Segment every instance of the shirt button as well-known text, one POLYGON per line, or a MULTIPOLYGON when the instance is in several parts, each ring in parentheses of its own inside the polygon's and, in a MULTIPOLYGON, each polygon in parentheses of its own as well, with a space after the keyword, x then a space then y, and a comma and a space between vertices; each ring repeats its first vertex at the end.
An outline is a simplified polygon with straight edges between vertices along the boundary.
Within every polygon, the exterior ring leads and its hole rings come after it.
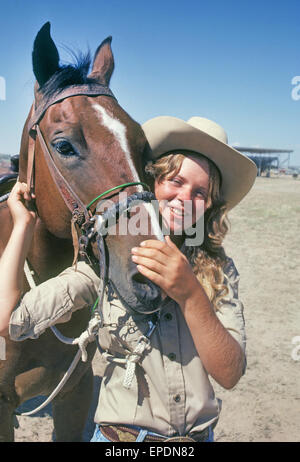
POLYGON ((166 313, 164 317, 165 319, 165 320, 169 321, 172 320, 173 317, 171 313, 166 313))
POLYGON ((172 361, 174 361, 176 358, 176 354, 174 353, 170 353, 168 356, 168 358, 172 361))
POLYGON ((175 395, 173 398, 176 403, 179 403, 181 400, 181 396, 179 395, 175 395))

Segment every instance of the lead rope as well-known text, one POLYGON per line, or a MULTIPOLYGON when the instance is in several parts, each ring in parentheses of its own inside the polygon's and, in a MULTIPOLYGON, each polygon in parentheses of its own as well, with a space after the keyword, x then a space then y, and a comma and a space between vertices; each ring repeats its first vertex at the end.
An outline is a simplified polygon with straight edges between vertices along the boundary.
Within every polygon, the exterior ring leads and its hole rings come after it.
MULTIPOLYGON (((86 350, 88 343, 95 341, 98 329, 102 326, 102 321, 98 315, 91 318, 85 331, 81 333, 81 335, 75 339, 66 337, 54 326, 50 326, 51 329, 55 336, 63 343, 70 345, 78 345, 79 349, 81 353, 81 358, 83 362, 86 362, 88 358, 87 352, 86 350)), ((98 298, 96 302, 98 302, 98 298)))
MULTIPOLYGON (((87 353, 86 348, 88 343, 94 341, 95 337, 95 330, 101 323, 101 321, 97 315, 90 320, 88 325, 85 331, 78 337, 74 339, 66 337, 62 334, 59 331, 55 326, 49 326, 57 338, 63 343, 71 345, 78 345, 81 353, 81 358, 83 362, 87 362, 87 353)), ((27 260, 25 259, 24 270, 26 277, 31 289, 33 289, 36 285, 31 271, 30 270, 27 260)))
MULTIPOLYGON (((35 409, 31 411, 22 413, 16 412, 15 411, 15 415, 22 416, 29 416, 36 413, 48 405, 60 391, 69 378, 76 367, 80 359, 84 353, 80 347, 69 368, 57 386, 45 401, 39 406, 35 409)), ((33 277, 34 272, 30 270, 27 259, 25 260, 24 267, 24 271, 29 285, 31 289, 37 286, 33 277)), ((5 200, 9 197, 9 192, 4 196, 7 196, 5 200)), ((4 197, 2 195, 1 199, 4 197)))
MULTIPOLYGON (((35 409, 31 411, 22 413, 16 412, 15 411, 15 415, 20 416, 29 416, 36 413, 41 410, 49 404, 57 395, 61 390, 75 369, 80 359, 85 363, 87 359, 86 345, 91 341, 92 335, 91 328, 90 324, 92 320, 90 320, 88 327, 85 332, 82 333, 81 336, 76 339, 71 339, 73 343, 71 344, 78 344, 79 349, 74 358, 67 371, 57 386, 45 401, 39 406, 35 409), (84 333, 86 335, 83 337, 84 333)), ((37 286, 36 285, 29 267, 27 260, 25 260, 24 270, 26 277, 31 289, 37 286)), ((60 337, 64 338, 64 343, 68 343, 70 344, 69 340, 57 331, 60 337)))
POLYGON ((45 401, 39 406, 35 409, 31 411, 23 413, 15 412, 15 415, 20 416, 29 416, 39 411, 48 405, 56 396, 61 390, 65 384, 76 367, 80 359, 81 355, 81 351, 79 349, 75 357, 72 362, 68 370, 64 375, 62 379, 57 386, 45 401))

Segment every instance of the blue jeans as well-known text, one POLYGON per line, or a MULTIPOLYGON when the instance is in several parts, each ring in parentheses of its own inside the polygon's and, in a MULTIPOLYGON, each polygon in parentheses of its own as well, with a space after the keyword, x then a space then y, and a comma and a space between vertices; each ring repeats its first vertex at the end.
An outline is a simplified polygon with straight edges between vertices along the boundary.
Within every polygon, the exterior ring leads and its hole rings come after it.
MULTIPOLYGON (((98 425, 96 425, 96 428, 93 436, 90 442, 110 442, 102 433, 98 425)), ((140 429, 139 435, 137 437, 136 442, 143 442, 145 438, 148 434, 154 436, 162 436, 144 429, 140 429)), ((213 431, 211 427, 209 427, 209 436, 207 440, 204 442, 214 442, 214 435, 213 431)), ((135 427, 138 429, 140 428, 135 427)))

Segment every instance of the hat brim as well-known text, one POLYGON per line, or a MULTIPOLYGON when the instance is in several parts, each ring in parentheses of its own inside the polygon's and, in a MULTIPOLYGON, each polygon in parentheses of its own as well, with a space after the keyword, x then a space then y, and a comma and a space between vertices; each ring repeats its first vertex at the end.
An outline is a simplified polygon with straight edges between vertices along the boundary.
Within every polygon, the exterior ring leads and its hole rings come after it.
POLYGON ((222 178, 221 193, 227 204, 227 208, 231 209, 238 204, 249 191, 253 185, 257 174, 257 169, 255 163, 235 149, 180 119, 168 116, 162 116, 151 119, 142 125, 144 132, 152 151, 151 155, 153 160, 158 158, 168 152, 182 149, 183 150, 192 151, 203 155, 215 163, 221 174, 222 178))

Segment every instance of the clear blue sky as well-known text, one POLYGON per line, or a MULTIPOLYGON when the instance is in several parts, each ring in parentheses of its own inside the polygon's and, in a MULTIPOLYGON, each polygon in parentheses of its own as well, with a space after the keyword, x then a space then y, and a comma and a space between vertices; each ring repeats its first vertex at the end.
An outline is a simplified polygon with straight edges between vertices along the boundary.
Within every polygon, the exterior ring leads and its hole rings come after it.
POLYGON ((113 36, 112 44, 116 65, 111 87, 123 107, 140 123, 158 115, 171 115, 185 119, 195 115, 211 118, 222 125, 228 133, 230 143, 250 146, 295 149, 291 163, 300 165, 300 102, 292 99, 292 77, 300 75, 300 0, 275 1, 265 0, 216 0, 212 2, 197 0, 154 0, 150 2, 142 0, 80 0, 40 1, 32 0, 0 0, 0 75, 6 80, 6 101, 0 101, 0 153, 18 153, 22 127, 32 101, 34 79, 31 66, 31 54, 34 37, 45 21, 51 21, 52 35, 64 61, 70 60, 64 47, 85 51, 90 48, 92 55, 100 42, 109 35, 113 36))

